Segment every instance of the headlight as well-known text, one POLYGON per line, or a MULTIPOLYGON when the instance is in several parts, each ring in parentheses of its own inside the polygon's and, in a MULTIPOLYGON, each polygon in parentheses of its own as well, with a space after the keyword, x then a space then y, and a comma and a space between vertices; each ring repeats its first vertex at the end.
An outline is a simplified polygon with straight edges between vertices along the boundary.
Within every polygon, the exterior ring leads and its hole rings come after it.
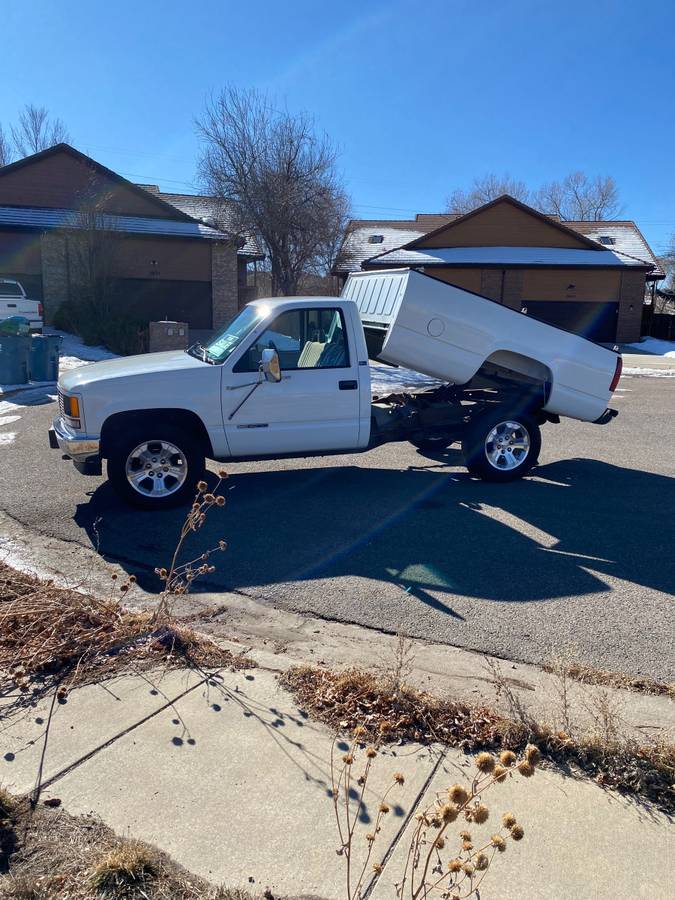
POLYGON ((81 411, 79 397, 66 395, 59 391, 59 405, 62 415, 69 420, 69 424, 76 428, 81 428, 81 411))

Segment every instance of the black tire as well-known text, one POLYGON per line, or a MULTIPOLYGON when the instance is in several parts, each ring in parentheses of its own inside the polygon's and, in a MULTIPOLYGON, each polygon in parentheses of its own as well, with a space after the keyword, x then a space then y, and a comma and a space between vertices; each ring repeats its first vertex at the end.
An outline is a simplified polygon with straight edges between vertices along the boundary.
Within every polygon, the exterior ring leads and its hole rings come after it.
MULTIPOLYGON (((197 482, 204 477, 205 469, 205 453, 200 439, 188 430, 162 422, 155 424, 150 422, 146 425, 136 424, 116 440, 108 454, 107 471, 108 477, 115 490, 124 501, 139 508, 149 510, 164 510, 187 503, 194 497, 197 482), (166 456, 170 468, 187 469, 183 480, 169 476, 176 483, 169 488, 170 492, 159 496, 154 496, 132 486, 127 477, 127 460, 139 445, 147 444, 150 451, 157 453, 156 459, 161 463, 162 442, 177 449, 180 455, 166 456)), ((131 467, 139 461, 137 456, 130 463, 131 467)), ((165 477, 163 472, 156 479, 165 477)))
POLYGON ((410 436, 408 441, 416 447, 423 450, 442 450, 447 448, 456 441, 456 437, 446 433, 420 432, 410 436))
POLYGON ((538 425, 531 416, 496 409, 477 415, 468 425, 462 441, 462 449, 468 471, 486 481, 499 482, 507 482, 519 479, 528 473, 536 463, 541 449, 541 433, 538 425), (505 425, 504 429, 496 433, 504 444, 486 443, 493 430, 501 425, 505 425), (521 452, 520 445, 527 444, 526 452, 521 452), (506 422, 515 425, 513 429, 506 428, 506 422))

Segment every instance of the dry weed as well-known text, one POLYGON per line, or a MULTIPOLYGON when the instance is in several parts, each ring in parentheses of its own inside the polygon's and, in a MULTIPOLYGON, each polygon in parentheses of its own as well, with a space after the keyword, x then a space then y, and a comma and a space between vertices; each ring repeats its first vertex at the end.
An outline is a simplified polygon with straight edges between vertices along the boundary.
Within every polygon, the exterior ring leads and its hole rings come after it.
POLYGON ((466 703, 440 699, 406 686, 394 694, 380 675, 354 669, 338 673, 306 666, 292 667, 281 676, 281 683, 293 692, 300 706, 317 719, 346 734, 361 726, 366 740, 381 739, 380 725, 386 721, 388 725, 385 737, 387 741, 410 740, 425 742, 437 741, 469 751, 513 749, 519 753, 530 742, 537 744, 545 758, 552 762, 566 766, 571 763, 602 785, 655 802, 667 811, 675 811, 675 745, 662 740, 642 743, 630 740, 607 739, 602 735, 575 737, 562 730, 527 719, 516 720, 483 706, 473 707, 466 703))
POLYGON ((675 682, 660 682, 647 676, 636 677, 627 674, 601 670, 585 664, 577 662, 555 661, 544 666, 544 670, 548 672, 559 672, 562 665, 568 677, 587 685, 602 685, 652 695, 668 696, 675 700, 675 682))
POLYGON ((216 887, 188 872, 159 850, 140 842, 119 838, 106 826, 91 816, 71 816, 63 811, 38 807, 33 810, 26 799, 15 799, 16 816, 15 829, 20 838, 8 856, 9 872, 0 876, 0 900, 125 900, 248 900, 254 900, 247 892, 216 887))
POLYGON ((3 716, 10 714, 15 708, 34 701, 53 689, 57 689, 62 700, 71 688, 125 672, 167 665, 195 665, 199 666, 250 665, 208 639, 187 628, 171 622, 153 626, 151 613, 130 611, 115 598, 90 596, 14 570, 0 562, 0 686, 8 693, 16 692, 13 703, 3 708, 3 716))

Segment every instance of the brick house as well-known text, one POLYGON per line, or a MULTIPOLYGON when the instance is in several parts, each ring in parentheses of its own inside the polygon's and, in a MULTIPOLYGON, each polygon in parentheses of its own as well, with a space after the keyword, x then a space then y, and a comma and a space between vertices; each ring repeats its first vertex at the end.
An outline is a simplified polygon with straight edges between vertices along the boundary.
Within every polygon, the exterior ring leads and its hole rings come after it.
POLYGON ((111 265, 112 296, 118 308, 145 322, 165 318, 188 322, 192 328, 209 329, 225 323, 251 296, 246 282, 249 265, 264 257, 251 238, 242 237, 225 225, 226 209, 216 216, 214 199, 161 193, 156 186, 134 184, 68 145, 63 143, 0 168, 0 276, 18 278, 32 298, 42 300, 48 322, 59 304, 71 296, 72 243, 77 230, 83 228, 82 199, 96 197, 97 223, 120 238, 111 265))
POLYGON ((418 215, 414 220, 353 220, 348 226, 333 274, 344 280, 351 271, 403 267, 419 269, 432 276, 480 294, 558 326, 604 342, 631 342, 639 339, 646 286, 665 276, 634 221, 562 222, 558 217, 545 215, 505 194, 467 214, 418 215))

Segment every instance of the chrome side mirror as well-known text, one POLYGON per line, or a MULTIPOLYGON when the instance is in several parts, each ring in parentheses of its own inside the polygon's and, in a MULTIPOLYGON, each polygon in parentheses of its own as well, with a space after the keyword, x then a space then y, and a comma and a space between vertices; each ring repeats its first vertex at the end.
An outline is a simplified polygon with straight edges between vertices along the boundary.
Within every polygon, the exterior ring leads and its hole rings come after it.
POLYGON ((264 349, 262 352, 260 367, 266 381, 271 382, 280 382, 282 377, 279 359, 277 351, 273 349, 264 349))

